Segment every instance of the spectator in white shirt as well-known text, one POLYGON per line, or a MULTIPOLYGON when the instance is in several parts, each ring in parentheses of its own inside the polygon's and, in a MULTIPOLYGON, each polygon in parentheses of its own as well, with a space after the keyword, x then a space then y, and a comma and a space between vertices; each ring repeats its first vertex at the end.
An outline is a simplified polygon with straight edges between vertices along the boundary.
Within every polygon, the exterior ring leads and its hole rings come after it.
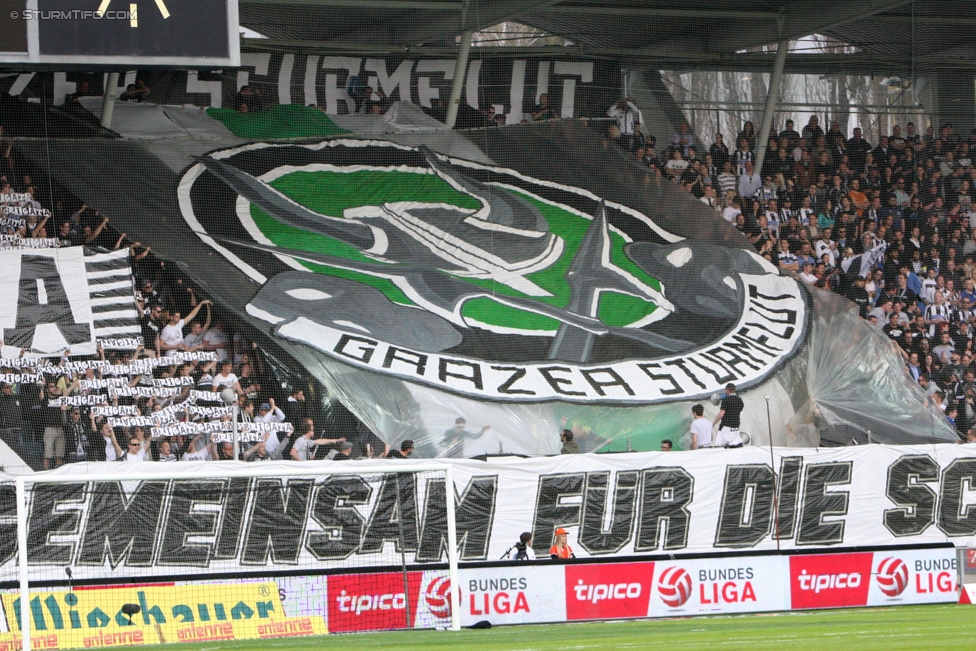
POLYGON ((821 235, 815 243, 814 248, 817 259, 823 261, 823 256, 827 254, 828 258, 827 262, 831 267, 836 266, 837 243, 829 238, 832 236, 829 227, 821 235))
POLYGON ((809 284, 813 285, 817 283, 819 279, 817 277, 814 273, 814 263, 808 261, 803 264, 803 271, 799 275, 800 279, 809 284))
POLYGON ((268 402, 264 403, 259 406, 259 414, 254 417, 254 422, 263 423, 272 423, 283 422, 286 418, 281 409, 277 407, 273 398, 269 398, 268 402))
POLYGON ((737 179, 735 175, 732 171, 732 165, 731 161, 726 161, 723 166, 723 170, 717 177, 722 196, 727 196, 729 192, 734 193, 737 189, 737 179))
POLYGON ((754 197, 762 186, 762 177, 754 171, 752 161, 745 161, 745 172, 739 177, 738 186, 739 196, 745 199, 754 197))
POLYGON ((127 449, 122 454, 119 460, 126 462, 144 462, 148 450, 151 443, 151 438, 145 438, 141 439, 136 436, 133 436, 128 439, 127 449))
MULTIPOLYGON (((253 418, 255 423, 275 423, 284 422, 286 418, 281 409, 276 406, 273 398, 269 398, 268 403, 261 404, 259 408, 259 414, 253 418)), ((274 458, 280 445, 280 440, 276 432, 268 432, 264 441, 267 454, 274 458)))
POLYGON ((626 98, 617 102, 607 110, 607 115, 616 119, 618 128, 621 135, 621 142, 625 148, 632 152, 636 150, 636 125, 643 123, 641 112, 631 99, 626 98))
POLYGON ((293 460, 300 461, 307 461, 314 458, 315 447, 319 445, 329 445, 347 442, 344 437, 333 439, 325 438, 313 439, 314 431, 314 422, 310 419, 304 419, 302 423, 303 432, 296 440, 291 449, 290 455, 293 460))
POLYGON ((250 385, 246 389, 242 389, 237 375, 233 373, 233 364, 230 360, 226 360, 220 364, 220 372, 214 376, 211 382, 211 391, 218 393, 228 387, 234 390, 238 396, 246 395, 259 387, 255 384, 250 385))
POLYGON ((693 419, 690 430, 691 438, 691 449, 698 449, 711 446, 713 426, 711 422, 703 417, 703 408, 701 404, 697 404, 692 407, 693 419))
POLYGON ((187 452, 182 456, 181 461, 208 461, 216 458, 216 449, 213 442, 209 439, 209 435, 205 433, 201 433, 193 439, 187 449, 187 452))
POLYGON ((228 359, 230 355, 231 338, 226 334, 226 325, 222 320, 218 320, 214 327, 210 328, 204 336, 204 350, 215 351, 218 357, 218 361, 222 362, 228 359))
POLYGON ((926 305, 931 305, 935 301, 934 297, 937 292, 937 275, 938 271, 934 268, 927 269, 927 277, 921 281, 921 289, 919 297, 926 305))
POLYGON ((723 214, 723 209, 720 202, 717 198, 715 188, 707 181, 704 190, 704 194, 700 199, 700 201, 709 206, 719 214, 723 214))
POLYGON ((203 325, 198 321, 194 321, 190 326, 190 334, 185 336, 183 342, 187 351, 194 351, 203 348, 205 344, 204 338, 210 327, 211 317, 211 312, 208 304, 207 311, 207 317, 203 325))
POLYGON ((690 130, 689 124, 685 121, 682 121, 679 126, 679 130, 672 135, 671 140, 671 144, 681 150, 683 154, 687 156, 690 148, 695 145, 695 139, 693 134, 690 130))
POLYGON ((936 325, 940 323, 949 321, 951 314, 951 310, 950 306, 946 305, 943 293, 939 291, 934 291, 932 304, 927 306, 924 315, 925 323, 930 326, 930 334, 934 335, 936 325))
MULTIPOLYGON (((113 428, 110 423, 106 420, 101 425, 99 429, 102 437, 102 441, 104 445, 104 456, 106 461, 117 461, 122 456, 123 452, 116 439, 113 428)), ((94 424, 94 419, 92 416, 92 421, 94 424)))
POLYGON ((170 313, 168 324, 162 328, 159 335, 160 345, 160 350, 165 351, 167 355, 174 355, 179 352, 187 350, 184 341, 183 329, 186 321, 192 321, 202 307, 211 303, 209 300, 204 300, 196 305, 187 316, 184 321, 178 311, 174 311, 170 313))
POLYGON ((158 462, 177 462, 177 457, 172 451, 172 447, 169 441, 164 441, 159 445, 158 462))
POLYGON ((738 197, 733 194, 732 196, 727 198, 727 204, 723 211, 723 218, 730 223, 735 223, 738 216, 742 214, 738 197))
POLYGON ((689 162, 683 159, 682 151, 676 149, 673 153, 671 160, 667 161, 665 168, 669 176, 674 177, 680 177, 683 172, 688 168, 689 162))

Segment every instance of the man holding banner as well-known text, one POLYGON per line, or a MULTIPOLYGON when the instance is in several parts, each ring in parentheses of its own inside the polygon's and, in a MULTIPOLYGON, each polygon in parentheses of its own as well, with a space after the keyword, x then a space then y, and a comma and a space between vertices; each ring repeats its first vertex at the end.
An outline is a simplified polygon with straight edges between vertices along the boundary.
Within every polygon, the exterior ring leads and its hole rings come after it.
POLYGON ((65 437, 63 428, 65 424, 65 413, 58 401, 61 396, 61 390, 54 381, 48 381, 46 385, 41 392, 41 398, 44 405, 44 427, 43 440, 44 450, 43 465, 45 470, 50 469, 52 458, 55 463, 55 468, 63 464, 65 452, 65 437))
POLYGON ((73 463, 82 462, 87 460, 87 450, 89 442, 89 432, 87 427, 81 416, 81 409, 77 405, 70 408, 69 420, 65 428, 66 432, 70 438, 71 451, 68 457, 68 462, 73 463))

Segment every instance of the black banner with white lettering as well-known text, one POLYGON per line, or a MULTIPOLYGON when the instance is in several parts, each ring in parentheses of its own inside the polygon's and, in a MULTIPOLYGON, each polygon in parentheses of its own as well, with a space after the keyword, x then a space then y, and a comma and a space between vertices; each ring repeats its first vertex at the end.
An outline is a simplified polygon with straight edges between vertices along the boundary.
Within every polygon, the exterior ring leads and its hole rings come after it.
MULTIPOLYGON (((964 547, 976 545, 976 501, 970 479, 976 471, 976 447, 953 445, 903 447, 877 445, 829 451, 776 448, 772 466, 768 450, 753 448, 677 453, 569 456, 508 462, 453 461, 460 560, 495 560, 526 531, 532 531, 536 554, 547 555, 556 528, 565 528, 577 556, 607 558, 661 554, 719 553, 725 550, 813 549, 943 543, 964 547)), ((394 461, 388 473, 357 473, 358 462, 322 464, 323 473, 315 478, 244 478, 187 482, 166 480, 169 464, 144 464, 145 481, 93 483, 80 474, 76 483, 30 485, 30 563, 38 573, 71 565, 78 579, 104 576, 105 563, 127 576, 363 567, 381 564, 391 546, 403 544, 408 563, 444 562, 446 526, 444 473, 397 473, 394 461), (202 499, 208 504, 206 512, 192 506, 202 499)), ((0 549, 0 580, 13 581, 17 576, 14 535, 0 549)), ((0 485, 0 503, 13 505, 13 483, 0 485)), ((102 464, 105 473, 131 471, 129 464, 102 464)), ((0 519, 14 529, 12 508, 0 512, 0 519)), ((208 466, 186 463, 178 468, 189 473, 208 466)))
MULTIPOLYGON (((298 53, 243 53, 241 69, 223 72, 168 72, 145 70, 126 72, 122 81, 126 85, 140 79, 152 88, 151 101, 161 104, 194 104, 205 107, 236 108, 237 90, 246 85, 260 92, 265 104, 314 104, 333 114, 355 113, 357 106, 349 91, 360 85, 381 89, 391 99, 409 102, 428 109, 448 101, 456 64, 455 58, 334 56, 304 52, 298 53)), ((483 111, 492 105, 512 123, 519 123, 545 93, 558 117, 604 116, 606 109, 620 98, 620 66, 612 61, 598 60, 541 58, 537 59, 479 58, 473 51, 462 90, 462 100, 467 107, 483 111)), ((27 73, 10 85, 22 96, 52 98, 56 105, 63 104, 67 96, 77 91, 80 82, 86 82, 92 95, 101 95, 105 78, 84 73, 27 73)))

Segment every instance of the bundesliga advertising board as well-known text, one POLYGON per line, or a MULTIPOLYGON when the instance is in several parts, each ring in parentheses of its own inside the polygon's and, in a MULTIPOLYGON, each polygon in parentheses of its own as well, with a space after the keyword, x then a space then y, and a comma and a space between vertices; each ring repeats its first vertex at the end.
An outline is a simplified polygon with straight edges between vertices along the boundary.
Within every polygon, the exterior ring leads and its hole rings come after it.
MULTIPOLYGON (((772 555, 703 559, 609 563, 556 564, 549 561, 519 562, 488 568, 461 567, 459 593, 462 626, 488 621, 495 625, 740 613, 862 606, 957 602, 957 563, 954 548, 939 548, 790 556, 772 555)), ((292 577, 258 582, 174 583, 149 586, 114 586, 34 593, 30 610, 39 648, 62 648, 290 637, 334 632, 449 627, 451 617, 450 580, 446 570, 399 572, 292 577), (128 617, 121 608, 127 601, 141 604, 140 612, 128 617)), ((0 648, 15 648, 20 638, 20 606, 18 593, 8 591, 2 597, 3 615, 0 648)))
MULTIPOLYGON (((461 568, 459 594, 463 627, 487 620, 495 625, 762 612, 859 606, 878 606, 957 602, 957 562, 953 548, 941 548, 792 556, 773 555, 673 561, 554 565, 547 562, 513 562, 507 566, 487 568, 461 568)), ((409 602, 416 627, 447 627, 450 621, 450 604, 443 599, 450 587, 446 571, 418 572, 408 580, 410 595, 404 593, 403 574, 367 575, 329 577, 329 631, 345 631, 405 628, 404 610, 409 602), (349 592, 349 585, 357 585, 355 595, 349 592)))

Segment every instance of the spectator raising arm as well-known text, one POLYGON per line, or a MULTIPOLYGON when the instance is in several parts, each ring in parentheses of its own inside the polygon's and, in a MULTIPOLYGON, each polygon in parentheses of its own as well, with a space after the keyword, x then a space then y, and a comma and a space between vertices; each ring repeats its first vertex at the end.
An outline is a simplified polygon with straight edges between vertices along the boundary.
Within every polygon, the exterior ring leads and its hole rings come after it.
POLYGON ((49 220, 52 215, 48 214, 39 222, 34 230, 34 237, 40 237, 46 224, 49 220))
POLYGON ((142 252, 137 254, 136 249, 144 246, 139 242, 135 242, 129 245, 130 252, 130 256, 136 261, 140 261, 147 257, 151 251, 151 247, 144 247, 142 252))
POLYGON ((208 311, 207 322, 209 327, 210 316, 209 307, 213 302, 208 299, 204 299, 206 300, 201 301, 194 306, 190 313, 185 316, 183 320, 186 322, 192 321, 196 316, 204 305, 208 306, 208 311))
POLYGON ((96 228, 89 236, 85 238, 84 243, 86 245, 90 244, 98 237, 108 224, 109 221, 107 217, 103 217, 102 220, 96 228))

